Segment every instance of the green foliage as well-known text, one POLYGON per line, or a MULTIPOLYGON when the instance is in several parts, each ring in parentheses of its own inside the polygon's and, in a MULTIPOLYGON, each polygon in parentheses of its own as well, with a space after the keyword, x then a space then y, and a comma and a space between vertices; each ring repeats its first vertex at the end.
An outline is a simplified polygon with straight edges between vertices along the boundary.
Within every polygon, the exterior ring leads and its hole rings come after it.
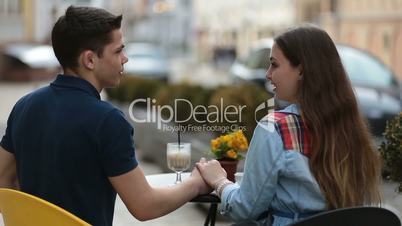
MULTIPOLYGON (((191 125, 195 126, 206 125, 216 128, 216 126, 230 128, 230 130, 215 130, 217 136, 245 127, 244 133, 248 140, 250 140, 256 125, 256 121, 263 117, 267 112, 260 111, 255 115, 256 108, 262 103, 270 98, 269 94, 260 86, 252 84, 248 84, 225 86, 217 87, 213 89, 206 89, 201 86, 183 83, 170 85, 156 80, 150 80, 132 76, 125 76, 122 80, 120 86, 116 88, 107 90, 107 93, 110 98, 122 102, 131 102, 136 99, 143 98, 156 98, 156 105, 161 106, 167 105, 173 107, 176 118, 183 125, 191 125), (203 106, 207 111, 203 114, 193 115, 195 110, 199 112, 203 110, 199 109, 193 109, 197 106, 203 106), (222 115, 222 109, 231 112, 235 114, 226 114, 222 115), (175 100, 177 109, 175 109, 175 100), (236 127, 237 124, 240 128, 236 127)), ((167 108, 161 111, 165 120, 171 115, 167 108)))
POLYGON ((385 133, 384 133, 386 141, 382 143, 379 150, 384 161, 386 168, 390 171, 390 175, 391 179, 397 181, 399 184, 399 192, 402 192, 402 111, 398 116, 391 120, 387 122, 385 133))
POLYGON ((105 90, 110 98, 123 102, 131 102, 136 99, 156 98, 155 97, 158 91, 167 85, 164 82, 156 80, 147 79, 134 76, 126 76, 122 78, 119 87, 105 90))
MULTIPOLYGON (((195 125, 200 124, 203 124, 196 121, 206 121, 206 114, 200 114, 195 117, 197 118, 191 117, 194 109, 193 108, 197 106, 203 106, 207 107, 208 101, 211 95, 212 90, 204 88, 198 85, 192 85, 185 83, 181 84, 170 85, 165 87, 159 91, 156 97, 157 103, 159 105, 167 105, 172 107, 176 106, 175 113, 178 121, 185 121, 180 124, 186 125, 191 124, 195 125), (191 104, 191 105, 187 102, 188 100, 191 104), (174 104, 176 100, 176 105, 174 104)), ((167 113, 165 110, 161 113, 167 113)))

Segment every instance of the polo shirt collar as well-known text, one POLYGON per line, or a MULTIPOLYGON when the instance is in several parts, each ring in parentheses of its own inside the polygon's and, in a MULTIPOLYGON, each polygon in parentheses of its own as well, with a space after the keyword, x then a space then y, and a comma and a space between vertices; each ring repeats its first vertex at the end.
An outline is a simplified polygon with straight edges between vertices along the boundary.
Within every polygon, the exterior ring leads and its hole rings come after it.
POLYGON ((68 88, 79 89, 97 98, 98 99, 100 99, 100 95, 97 90, 92 84, 85 80, 81 78, 69 75, 65 75, 59 74, 55 80, 50 84, 53 86, 64 87, 68 88))

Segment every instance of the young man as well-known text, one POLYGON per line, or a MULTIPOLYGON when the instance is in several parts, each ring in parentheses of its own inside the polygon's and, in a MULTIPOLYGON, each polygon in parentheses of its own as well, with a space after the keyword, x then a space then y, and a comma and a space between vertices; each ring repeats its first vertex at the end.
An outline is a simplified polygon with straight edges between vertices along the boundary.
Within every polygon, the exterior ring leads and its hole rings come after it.
POLYGON ((115 16, 104 10, 90 7, 69 7, 64 15, 56 23, 52 32, 52 42, 55 54, 63 68, 64 74, 58 76, 50 85, 25 96, 16 103, 9 117, 6 132, 0 144, 0 187, 19 189, 49 201, 71 212, 91 224, 98 226, 112 225, 114 205, 117 192, 133 216, 140 220, 146 220, 158 217, 171 212, 196 196, 210 191, 195 168, 190 178, 177 186, 162 188, 153 188, 148 184, 135 156, 132 126, 126 120, 123 113, 108 103, 100 100, 99 94, 103 88, 117 86, 121 79, 124 65, 128 60, 123 51, 122 33, 120 29, 122 16, 115 16))

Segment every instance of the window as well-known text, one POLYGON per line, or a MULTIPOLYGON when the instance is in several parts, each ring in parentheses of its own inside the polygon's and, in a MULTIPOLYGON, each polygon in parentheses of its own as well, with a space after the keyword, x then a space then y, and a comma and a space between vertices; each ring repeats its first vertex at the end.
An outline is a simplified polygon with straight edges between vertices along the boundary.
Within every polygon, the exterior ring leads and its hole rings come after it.
POLYGON ((92 0, 63 0, 65 4, 70 5, 90 5, 91 1, 92 0))
POLYGON ((330 12, 333 13, 337 12, 337 0, 330 0, 330 12))
POLYGON ((5 15, 20 14, 21 12, 21 0, 0 0, 0 14, 5 15))
POLYGON ((390 38, 390 34, 388 33, 384 33, 383 36, 383 48, 385 51, 389 51, 390 49, 390 42, 391 42, 390 38))

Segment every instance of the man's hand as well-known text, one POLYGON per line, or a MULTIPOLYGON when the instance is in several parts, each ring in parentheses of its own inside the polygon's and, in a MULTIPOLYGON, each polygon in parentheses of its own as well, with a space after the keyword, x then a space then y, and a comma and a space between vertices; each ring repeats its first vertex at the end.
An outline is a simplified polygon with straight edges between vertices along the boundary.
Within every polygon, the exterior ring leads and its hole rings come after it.
POLYGON ((213 189, 205 182, 196 166, 194 168, 189 179, 194 180, 195 187, 196 185, 198 189, 198 194, 200 195, 205 194, 209 194, 213 189))

